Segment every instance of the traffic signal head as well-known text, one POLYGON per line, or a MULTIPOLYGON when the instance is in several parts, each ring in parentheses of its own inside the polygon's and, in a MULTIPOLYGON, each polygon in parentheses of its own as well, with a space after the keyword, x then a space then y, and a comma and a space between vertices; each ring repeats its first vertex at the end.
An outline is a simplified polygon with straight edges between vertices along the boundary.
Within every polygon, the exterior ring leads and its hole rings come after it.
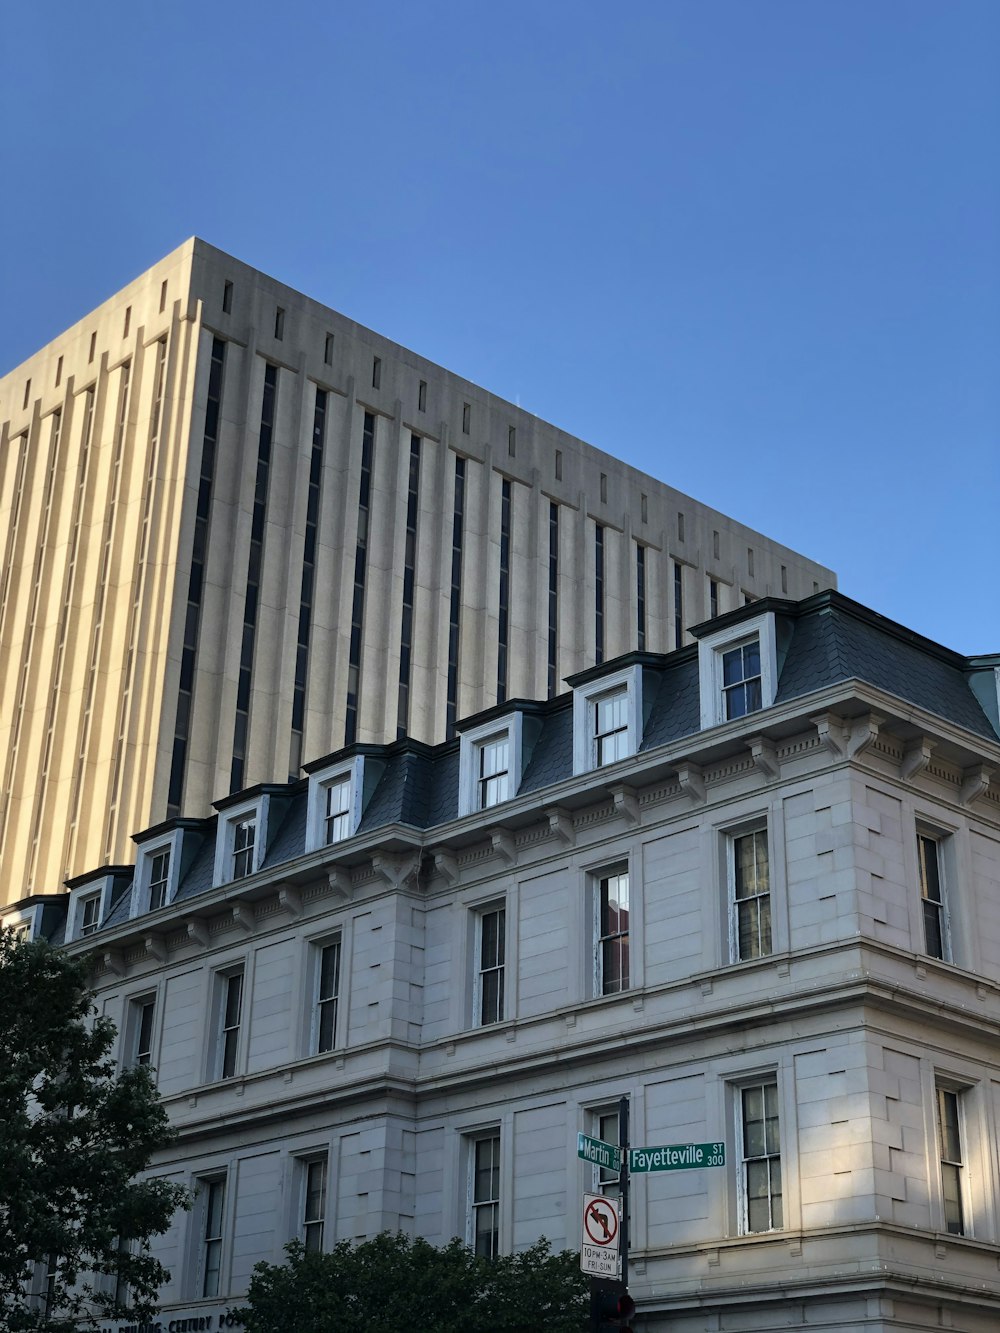
POLYGON ((592 1326, 600 1333, 631 1333, 629 1321, 636 1311, 635 1301, 624 1287, 619 1283, 608 1283, 604 1285, 595 1285, 592 1290, 592 1326))

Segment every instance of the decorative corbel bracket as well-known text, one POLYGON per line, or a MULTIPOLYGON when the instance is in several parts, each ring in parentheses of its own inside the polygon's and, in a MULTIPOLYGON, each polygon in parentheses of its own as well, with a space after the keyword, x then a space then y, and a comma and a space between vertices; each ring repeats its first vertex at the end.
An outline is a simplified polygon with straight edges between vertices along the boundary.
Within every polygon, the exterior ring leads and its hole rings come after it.
POLYGON ((334 895, 346 901, 350 899, 352 893, 350 872, 343 867, 335 865, 329 868, 327 878, 329 887, 334 895))
POLYGON ((545 814, 548 820, 550 833, 565 845, 570 846, 575 840, 575 832, 572 817, 568 811, 560 807, 553 807, 546 810, 545 814))
POLYGON ((815 716, 811 720, 816 728, 820 742, 827 751, 836 758, 843 758, 846 750, 845 731, 842 720, 833 714, 827 713, 815 716))
POLYGON ((491 833, 491 842, 494 853, 500 857, 507 866, 513 866, 517 858, 513 835, 506 829, 494 829, 491 833))
POLYGON ((185 925, 188 938, 191 942, 205 948, 209 946, 209 930, 206 922, 200 918, 191 918, 186 921, 185 925))
POLYGON ((959 801, 961 805, 968 806, 974 801, 986 793, 989 788, 992 770, 988 765, 978 764, 964 770, 959 792, 959 801))
POLYGON ((114 949, 105 951, 102 959, 105 970, 120 978, 125 976, 126 971, 126 967, 123 954, 120 950, 114 949))
POLYGON ((278 898, 279 908, 294 918, 300 917, 303 911, 301 894, 296 888, 290 885, 285 885, 278 889, 278 898))
POLYGON ((768 779, 777 778, 780 774, 780 763, 775 742, 767 737, 759 736, 749 739, 748 744, 755 767, 768 779))
POLYGON ((248 903, 239 902, 232 905, 232 922, 246 934, 252 934, 255 927, 255 919, 253 907, 248 903))
POLYGON ((435 872, 442 877, 449 886, 455 883, 458 877, 458 865, 456 855, 449 849, 440 849, 434 853, 433 857, 435 872))
POLYGON ((144 938, 144 946, 146 954, 161 963, 165 962, 167 957, 167 950, 165 938, 161 933, 151 933, 144 938))
POLYGON ((918 737, 905 748, 900 767, 900 775, 903 780, 910 780, 926 769, 937 743, 925 737, 918 737))
POLYGON ((392 890, 398 890, 408 884, 410 880, 417 880, 419 875, 420 861, 419 855, 405 855, 399 856, 377 855, 372 858, 372 868, 376 875, 392 890))
POLYGON ((873 711, 855 721, 851 728, 850 734, 847 745, 847 755, 848 759, 854 759, 861 755, 877 739, 881 727, 886 719, 873 711))
POLYGON ((697 763, 686 761, 677 765, 677 778, 683 793, 690 797, 694 802, 701 803, 706 800, 706 789, 702 769, 697 763))
POLYGON ((638 825, 640 821, 639 802, 636 792, 632 787, 622 784, 609 788, 614 802, 615 813, 623 817, 630 826, 638 825))

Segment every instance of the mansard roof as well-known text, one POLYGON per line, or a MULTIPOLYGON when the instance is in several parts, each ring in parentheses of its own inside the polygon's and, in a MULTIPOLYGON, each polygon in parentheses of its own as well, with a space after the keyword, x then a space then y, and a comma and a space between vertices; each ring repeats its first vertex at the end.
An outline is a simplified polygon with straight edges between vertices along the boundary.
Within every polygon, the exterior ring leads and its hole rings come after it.
MULTIPOLYGON (((174 901, 193 900, 213 888, 217 821, 246 801, 268 799, 272 802, 263 872, 306 856, 308 787, 314 773, 358 757, 372 767, 374 783, 353 838, 336 845, 336 856, 348 855, 352 844, 369 844, 382 831, 400 836, 408 829, 418 841, 432 830, 458 822, 461 734, 519 712, 532 723, 516 798, 541 794, 573 776, 574 750, 572 691, 545 702, 513 700, 459 723, 457 738, 432 747, 405 738, 386 746, 355 745, 305 765, 307 778, 283 787, 269 783, 219 800, 215 817, 169 821, 135 837, 141 846, 154 837, 181 828, 191 850, 174 901)), ((996 743, 1000 737, 1000 723, 990 718, 980 699, 994 699, 998 658, 965 658, 879 615, 838 592, 825 591, 798 603, 774 598, 762 599, 691 629, 696 640, 731 628, 738 641, 740 625, 771 613, 776 620, 777 678, 774 708, 849 682, 860 682, 977 737, 996 743)), ((643 714, 639 759, 702 732, 698 643, 667 654, 633 653, 573 676, 570 687, 592 686, 605 676, 633 667, 643 673, 643 714)), ((130 916, 132 888, 117 900, 104 926, 122 923, 130 916)), ((767 708, 749 719, 758 728, 767 726, 767 708)), ((489 812, 502 822, 503 811, 495 808, 489 812)), ((70 889, 89 878, 84 875, 71 882, 70 889)))

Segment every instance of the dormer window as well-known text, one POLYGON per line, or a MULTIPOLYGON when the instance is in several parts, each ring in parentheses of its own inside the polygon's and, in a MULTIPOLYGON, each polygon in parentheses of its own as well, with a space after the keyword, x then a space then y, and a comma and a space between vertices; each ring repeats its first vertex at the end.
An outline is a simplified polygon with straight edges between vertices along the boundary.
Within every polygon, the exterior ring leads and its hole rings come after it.
POLYGON ((748 716, 773 705, 777 687, 777 648, 774 612, 765 612, 699 638, 699 675, 701 726, 705 729, 748 716))
POLYGON ((745 716, 762 708, 760 639, 757 635, 722 653, 723 690, 725 719, 729 720, 745 716))
POLYGON ((137 836, 138 852, 130 912, 130 917, 134 918, 146 912, 159 910, 170 904, 176 896, 185 866, 190 863, 192 853, 200 842, 200 831, 197 836, 186 832, 184 827, 176 825, 169 828, 158 827, 137 836))
POLYGON ((591 679, 584 678, 585 684, 573 684, 574 702, 574 773, 583 773, 613 764, 638 752, 642 729, 642 666, 635 664, 591 679))
POLYGON ((268 836, 267 831, 271 797, 266 792, 258 794, 255 798, 230 805, 223 803, 219 817, 214 870, 214 883, 218 885, 246 878, 256 873, 262 866, 267 847, 268 836))
POLYGON ((460 733, 459 815, 465 815, 494 807, 514 798, 519 788, 524 762, 523 736, 524 732, 522 711, 517 710, 460 733))
POLYGON ((68 943, 95 935, 108 916, 119 893, 125 888, 132 873, 128 867, 115 867, 114 871, 82 876, 68 882, 70 890, 66 919, 65 938, 68 943))
POLYGON ((85 937, 96 932, 100 924, 100 917, 101 897, 100 893, 94 893, 82 899, 79 906, 80 916, 79 937, 85 937))
POLYGON ((309 777, 307 816, 307 851, 342 842, 357 833, 363 811, 365 785, 377 781, 382 767, 360 755, 336 763, 319 762, 315 767, 307 766, 309 777))
POLYGON ((236 820, 233 829, 233 840, 231 878, 235 880, 249 876, 254 871, 254 857, 257 829, 257 821, 255 817, 236 820))

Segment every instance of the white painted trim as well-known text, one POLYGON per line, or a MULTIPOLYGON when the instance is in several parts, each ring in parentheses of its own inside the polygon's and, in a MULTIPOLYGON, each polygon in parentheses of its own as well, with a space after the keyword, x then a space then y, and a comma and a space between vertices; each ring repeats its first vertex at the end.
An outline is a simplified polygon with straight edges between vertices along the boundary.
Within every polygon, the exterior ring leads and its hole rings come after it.
POLYGON ((766 612, 708 635, 698 641, 701 729, 707 729, 725 723, 722 672, 722 656, 724 652, 757 637, 760 645, 762 710, 770 707, 775 699, 778 675, 775 617, 773 612, 766 612))

